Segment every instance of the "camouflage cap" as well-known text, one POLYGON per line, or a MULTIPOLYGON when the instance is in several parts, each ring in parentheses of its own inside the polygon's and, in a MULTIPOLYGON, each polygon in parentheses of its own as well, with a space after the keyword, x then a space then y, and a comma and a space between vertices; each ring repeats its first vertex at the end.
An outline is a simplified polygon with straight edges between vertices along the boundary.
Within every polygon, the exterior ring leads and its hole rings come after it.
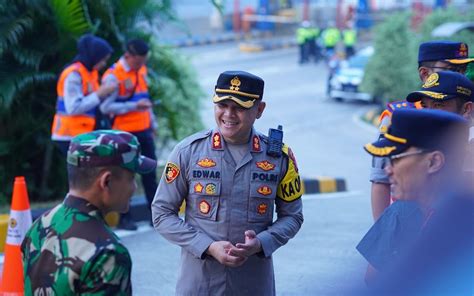
POLYGON ((137 173, 144 174, 153 171, 156 167, 156 160, 142 156, 140 152, 140 144, 135 136, 127 132, 115 130, 98 130, 92 132, 81 134, 73 138, 70 143, 67 155, 67 163, 74 166, 81 167, 118 166, 122 167, 137 173))

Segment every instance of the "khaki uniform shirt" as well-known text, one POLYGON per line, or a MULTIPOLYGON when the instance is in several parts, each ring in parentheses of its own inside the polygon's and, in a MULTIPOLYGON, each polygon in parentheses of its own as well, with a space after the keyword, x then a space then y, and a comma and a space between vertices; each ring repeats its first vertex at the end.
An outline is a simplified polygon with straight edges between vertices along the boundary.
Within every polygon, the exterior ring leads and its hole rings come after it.
POLYGON ((277 158, 266 155, 267 141, 265 136, 252 131, 249 152, 241 159, 240 163, 235 163, 220 133, 216 130, 198 133, 187 138, 177 145, 170 156, 152 205, 152 212, 155 228, 168 240, 182 247, 181 264, 176 292, 177 295, 275 295, 275 289, 272 258, 272 253, 296 234, 300 228, 303 221, 301 196, 303 191, 302 185, 293 156, 288 147, 284 146, 282 156, 277 158), (254 230, 261 243, 263 251, 250 257, 241 267, 233 268, 224 266, 205 252, 213 241, 229 241, 233 244, 245 241, 244 234, 245 230, 254 230), (187 201, 184 221, 177 216, 182 200, 187 201), (276 210, 277 217, 274 222, 273 215, 276 210))

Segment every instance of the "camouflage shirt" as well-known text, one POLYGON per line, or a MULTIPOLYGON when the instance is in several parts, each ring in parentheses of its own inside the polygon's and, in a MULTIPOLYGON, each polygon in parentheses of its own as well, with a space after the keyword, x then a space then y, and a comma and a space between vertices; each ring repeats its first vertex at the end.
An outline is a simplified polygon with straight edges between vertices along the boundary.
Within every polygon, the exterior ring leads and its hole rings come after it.
POLYGON ((25 295, 131 295, 131 284, 130 279, 132 262, 127 249, 120 243, 119 239, 106 224, 99 210, 84 199, 68 195, 64 202, 37 219, 27 233, 21 247, 22 251, 25 277, 25 295))

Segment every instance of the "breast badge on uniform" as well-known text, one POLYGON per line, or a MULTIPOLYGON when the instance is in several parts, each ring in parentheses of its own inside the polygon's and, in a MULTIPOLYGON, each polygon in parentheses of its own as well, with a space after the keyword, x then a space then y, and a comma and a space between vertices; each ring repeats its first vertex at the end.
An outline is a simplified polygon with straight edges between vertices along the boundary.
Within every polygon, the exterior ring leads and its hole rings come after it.
POLYGON ((206 194, 210 195, 214 195, 216 192, 216 188, 217 188, 215 184, 213 183, 209 183, 207 184, 206 185, 205 190, 206 194))
POLYGON ((206 168, 208 168, 216 166, 216 162, 211 159, 207 158, 206 158, 199 160, 197 164, 201 167, 206 168))
POLYGON ((168 162, 165 168, 164 175, 165 173, 165 179, 167 183, 170 183, 174 181, 178 176, 180 172, 180 171, 179 167, 175 164, 171 162, 168 162))
POLYGON ((203 214, 208 214, 210 212, 211 208, 210 204, 207 201, 203 200, 199 203, 199 211, 203 214))
POLYGON ((263 203, 262 203, 257 206, 257 213, 261 215, 262 215, 266 214, 268 206, 267 204, 263 203))
POLYGON ((194 192, 197 193, 202 193, 204 188, 204 186, 200 183, 196 183, 198 184, 195 184, 194 188, 194 192))
POLYGON ((266 160, 263 161, 257 162, 256 161, 256 166, 261 169, 265 171, 269 171, 274 170, 275 166, 275 164, 273 164, 266 160))
POLYGON ((266 196, 271 194, 272 192, 271 188, 268 186, 264 185, 260 187, 257 190, 258 193, 263 195, 266 196))

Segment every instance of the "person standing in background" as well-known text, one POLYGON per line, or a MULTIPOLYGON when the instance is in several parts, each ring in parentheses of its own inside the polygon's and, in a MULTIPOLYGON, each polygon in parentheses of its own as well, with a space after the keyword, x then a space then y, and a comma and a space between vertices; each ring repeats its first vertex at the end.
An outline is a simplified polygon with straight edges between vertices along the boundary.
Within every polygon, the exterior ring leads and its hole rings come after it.
POLYGON ((57 96, 56 113, 52 125, 52 139, 58 147, 62 154, 66 156, 70 140, 75 136, 86 132, 90 132, 94 130, 96 125, 96 114, 99 104, 111 93, 117 88, 117 84, 99 85, 99 76, 98 71, 105 67, 108 60, 113 50, 107 41, 102 38, 87 34, 79 39, 77 46, 77 54, 72 63, 65 68, 60 75, 57 85, 57 96))
MULTIPOLYGON (((109 95, 100 107, 101 113, 113 116, 112 128, 118 130, 126 131, 131 133, 137 137, 142 149, 143 155, 156 160, 154 132, 158 126, 152 108, 152 104, 148 90, 146 61, 148 57, 149 47, 147 43, 140 39, 133 39, 126 43, 126 51, 120 59, 104 73, 102 80, 103 85, 110 85, 118 84, 118 89, 109 95)), ((151 208, 151 203, 157 188, 157 182, 156 173, 155 171, 142 175, 142 182, 148 204, 151 208)), ((138 228, 133 221, 130 213, 128 212, 121 215, 118 228, 129 230, 135 230, 138 228)))

